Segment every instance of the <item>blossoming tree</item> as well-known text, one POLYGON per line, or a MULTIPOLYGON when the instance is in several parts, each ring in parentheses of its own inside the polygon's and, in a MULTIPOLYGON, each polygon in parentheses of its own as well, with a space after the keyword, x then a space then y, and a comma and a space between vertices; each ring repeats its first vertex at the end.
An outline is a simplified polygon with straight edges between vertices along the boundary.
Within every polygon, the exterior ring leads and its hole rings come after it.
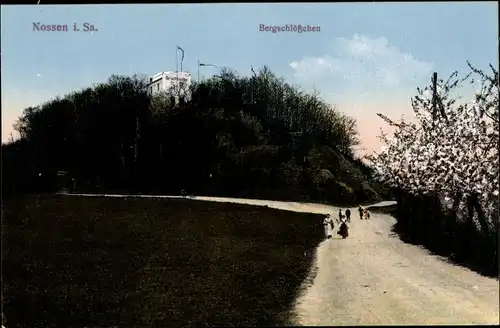
POLYGON ((499 106, 498 71, 490 65, 492 73, 488 75, 469 64, 472 72, 463 79, 459 79, 456 71, 445 83, 442 79, 437 82, 438 99, 432 95, 431 88, 417 89, 418 94, 411 101, 416 120, 412 122, 405 122, 402 118, 398 123, 381 114, 377 114, 396 129, 393 136, 389 137, 382 132, 381 139, 384 143, 383 150, 368 157, 381 180, 390 185, 414 194, 432 194, 438 196, 445 207, 452 207, 454 202, 459 208, 458 214, 467 212, 466 209, 475 208, 474 218, 478 219, 482 232, 487 234, 494 226, 498 230, 499 160, 499 106), (458 104, 459 97, 454 95, 466 80, 472 83, 480 82, 480 86, 473 100, 458 104))

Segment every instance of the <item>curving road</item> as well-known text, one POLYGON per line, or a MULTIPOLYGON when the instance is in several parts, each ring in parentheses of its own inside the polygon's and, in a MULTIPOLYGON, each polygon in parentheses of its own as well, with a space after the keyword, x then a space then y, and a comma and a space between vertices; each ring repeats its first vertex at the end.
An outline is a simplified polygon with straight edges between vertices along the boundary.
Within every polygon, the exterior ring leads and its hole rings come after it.
MULTIPOLYGON (((395 219, 385 214, 371 213, 371 220, 359 220, 356 209, 351 209, 353 216, 349 239, 343 240, 335 234, 333 239, 322 242, 318 248, 309 284, 305 286, 295 305, 293 320, 295 325, 409 325, 446 324, 499 324, 499 280, 485 277, 467 269, 450 264, 436 256, 430 255, 425 249, 404 243, 391 233, 391 227, 395 223, 395 219)), ((191 197, 191 199, 257 205, 300 212, 321 213, 333 213, 333 218, 337 217, 338 208, 325 205, 302 203, 211 197, 191 197)), ((181 198, 176 196, 138 196, 142 197, 181 198)), ((394 204, 394 201, 375 204, 381 206, 394 204)), ((113 197, 128 197, 121 195, 106 195, 113 197)))

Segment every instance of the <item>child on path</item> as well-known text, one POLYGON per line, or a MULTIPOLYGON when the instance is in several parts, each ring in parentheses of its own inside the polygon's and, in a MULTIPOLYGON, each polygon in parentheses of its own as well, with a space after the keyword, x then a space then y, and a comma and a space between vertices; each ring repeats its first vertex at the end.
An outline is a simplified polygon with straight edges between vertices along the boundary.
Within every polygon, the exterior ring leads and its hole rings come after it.
POLYGON ((363 220, 363 214, 364 212, 362 207, 360 205, 358 209, 359 215, 361 220, 363 220))

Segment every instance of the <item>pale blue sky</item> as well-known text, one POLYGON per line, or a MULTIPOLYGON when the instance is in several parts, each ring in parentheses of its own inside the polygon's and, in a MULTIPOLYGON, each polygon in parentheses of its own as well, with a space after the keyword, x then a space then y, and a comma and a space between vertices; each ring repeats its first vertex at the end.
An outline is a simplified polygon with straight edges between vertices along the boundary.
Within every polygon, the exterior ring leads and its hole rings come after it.
MULTIPOLYGON (((328 102, 336 104, 340 110, 357 118, 364 146, 370 149, 379 147, 375 138, 381 123, 374 113, 381 111, 391 116, 409 113, 409 99, 418 85, 423 86, 429 81, 432 70, 446 76, 454 70, 465 72, 467 59, 481 68, 498 61, 498 5, 494 2, 444 2, 440 3, 236 4, 52 6, 2 6, 1 28, 2 72, 2 141, 6 140, 12 130, 11 125, 27 106, 39 104, 52 97, 65 94, 76 89, 106 80, 109 75, 143 73, 150 75, 163 71, 175 70, 175 49, 178 44, 185 50, 184 69, 196 76, 198 60, 232 68, 243 74, 249 74, 251 64, 256 70, 266 64, 277 74, 307 90, 317 89, 328 102), (259 32, 259 24, 273 25, 296 24, 320 26, 320 32, 303 33, 283 32, 279 33, 259 32), (68 24, 69 32, 33 32, 33 21, 45 24, 68 24), (72 32, 74 22, 81 24, 87 22, 98 28, 97 32, 72 32)), ((215 68, 203 68, 204 75, 215 73, 215 68)))

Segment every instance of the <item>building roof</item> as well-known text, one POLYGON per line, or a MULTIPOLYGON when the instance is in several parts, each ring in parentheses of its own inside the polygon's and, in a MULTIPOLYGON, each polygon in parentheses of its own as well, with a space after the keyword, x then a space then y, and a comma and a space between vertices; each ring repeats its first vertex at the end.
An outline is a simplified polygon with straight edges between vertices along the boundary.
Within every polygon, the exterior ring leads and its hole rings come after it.
POLYGON ((164 76, 176 76, 185 77, 189 77, 192 75, 188 72, 182 72, 169 71, 165 72, 161 72, 156 74, 152 77, 150 79, 150 83, 153 83, 157 81, 163 77, 164 76))

